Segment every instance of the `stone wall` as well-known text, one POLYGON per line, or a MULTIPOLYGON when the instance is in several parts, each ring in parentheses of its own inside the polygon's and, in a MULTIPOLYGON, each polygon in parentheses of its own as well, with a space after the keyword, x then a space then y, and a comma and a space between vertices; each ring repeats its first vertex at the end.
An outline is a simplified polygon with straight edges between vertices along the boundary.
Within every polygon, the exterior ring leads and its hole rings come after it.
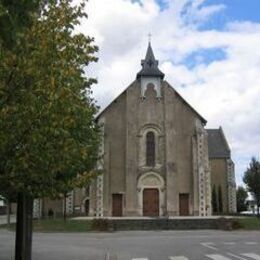
POLYGON ((232 229, 232 225, 233 219, 223 218, 203 218, 193 219, 189 218, 185 219, 173 219, 161 218, 159 219, 106 219, 107 223, 108 230, 112 231, 127 230, 184 230, 207 229, 215 229, 228 230, 232 229))

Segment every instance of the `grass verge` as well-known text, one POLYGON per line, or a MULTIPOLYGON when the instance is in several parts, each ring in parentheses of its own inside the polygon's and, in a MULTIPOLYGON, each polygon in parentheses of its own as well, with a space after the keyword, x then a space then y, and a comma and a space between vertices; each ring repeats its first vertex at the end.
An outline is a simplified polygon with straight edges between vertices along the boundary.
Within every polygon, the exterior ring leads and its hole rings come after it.
MULTIPOLYGON (((92 223, 91 221, 83 220, 69 220, 69 218, 66 222, 62 219, 42 219, 38 220, 33 220, 33 231, 38 232, 87 232, 93 230, 92 227, 92 223)), ((0 228, 15 230, 15 224, 11 224, 9 228, 7 224, 3 225, 0 225, 0 228)))
POLYGON ((260 230, 260 218, 254 217, 247 217, 243 218, 238 218, 234 220, 233 224, 233 228, 236 229, 253 230, 260 230))
POLYGON ((69 220, 69 219, 65 221, 62 219, 42 219, 40 220, 34 220, 33 225, 33 230, 37 232, 37 231, 42 232, 85 232, 90 231, 92 230, 92 226, 91 221, 83 220, 69 220))

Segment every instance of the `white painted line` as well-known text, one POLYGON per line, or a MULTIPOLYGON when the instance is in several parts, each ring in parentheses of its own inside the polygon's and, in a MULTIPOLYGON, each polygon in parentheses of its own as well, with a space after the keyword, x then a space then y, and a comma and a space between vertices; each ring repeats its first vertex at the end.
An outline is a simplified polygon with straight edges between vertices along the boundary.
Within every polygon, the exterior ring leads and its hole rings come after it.
POLYGON ((172 260, 189 260, 189 259, 183 256, 170 256, 169 259, 172 260))
POLYGON ((118 259, 116 255, 110 255, 110 252, 107 252, 105 258, 105 260, 117 260, 118 259))
POLYGON ((105 258, 105 260, 109 260, 110 259, 110 255, 109 252, 107 252, 105 258))
POLYGON ((222 244, 229 245, 235 245, 237 243, 235 242, 225 242, 222 244))
POLYGON ((231 259, 226 257, 222 255, 216 254, 209 254, 211 255, 206 255, 207 257, 212 259, 215 260, 231 260, 231 259))
POLYGON ((257 245, 259 243, 255 242, 245 242, 246 245, 257 245))
POLYGON ((240 254, 242 255, 255 260, 260 260, 260 256, 256 254, 252 253, 248 253, 244 254, 240 254))
POLYGON ((207 248, 214 250, 218 250, 219 249, 215 247, 212 245, 216 245, 215 244, 211 242, 206 242, 208 243, 200 243, 201 245, 207 248))
POLYGON ((244 258, 237 255, 231 253, 227 253, 228 255, 241 260, 248 260, 244 258))

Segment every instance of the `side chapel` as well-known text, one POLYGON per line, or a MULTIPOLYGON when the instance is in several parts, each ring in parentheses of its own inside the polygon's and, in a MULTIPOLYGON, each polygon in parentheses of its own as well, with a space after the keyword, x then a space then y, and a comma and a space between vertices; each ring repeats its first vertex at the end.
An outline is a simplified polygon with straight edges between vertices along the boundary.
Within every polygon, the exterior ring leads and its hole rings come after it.
MULTIPOLYGON (((206 121, 168 82, 164 80, 164 73, 160 71, 150 43, 149 43, 145 59, 141 61, 142 68, 137 74, 135 80, 98 115, 97 119, 103 130, 101 151, 102 159, 97 166, 103 173, 89 187, 72 191, 67 200, 67 213, 100 217, 113 216, 124 216, 128 217, 139 216, 159 217, 164 216, 209 216, 215 213, 227 214, 236 212, 236 189, 234 167, 229 147, 222 128, 216 129, 205 129, 206 121)), ((39 201, 35 201, 35 209, 46 214, 50 208, 57 213, 62 212, 64 206, 62 201, 39 201)))

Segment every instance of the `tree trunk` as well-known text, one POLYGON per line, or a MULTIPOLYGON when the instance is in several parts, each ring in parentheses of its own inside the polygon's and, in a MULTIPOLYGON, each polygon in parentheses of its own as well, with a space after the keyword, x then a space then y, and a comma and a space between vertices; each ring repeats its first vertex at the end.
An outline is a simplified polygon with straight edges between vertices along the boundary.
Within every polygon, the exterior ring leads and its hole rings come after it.
POLYGON ((15 260, 31 260, 32 250, 32 220, 33 202, 33 198, 29 196, 24 193, 18 193, 17 210, 16 231, 15 257, 15 260))

